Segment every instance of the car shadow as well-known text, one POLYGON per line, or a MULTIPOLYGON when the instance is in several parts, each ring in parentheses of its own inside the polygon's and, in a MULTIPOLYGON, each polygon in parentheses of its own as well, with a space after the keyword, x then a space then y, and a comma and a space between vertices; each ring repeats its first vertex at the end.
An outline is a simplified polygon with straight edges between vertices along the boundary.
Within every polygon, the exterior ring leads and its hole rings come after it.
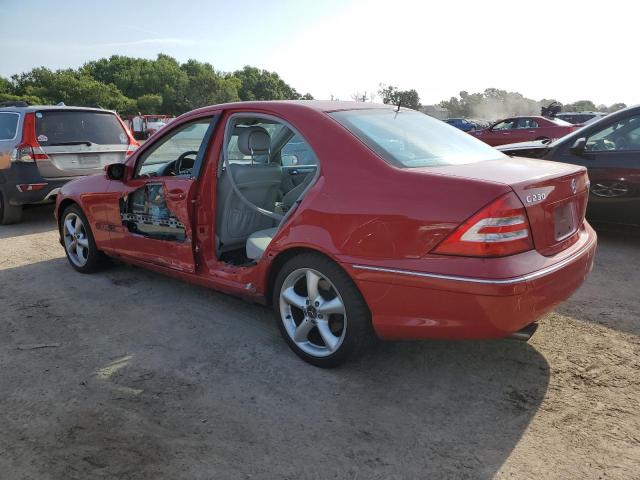
POLYGON ((56 226, 55 219, 53 215, 54 208, 54 204, 45 204, 47 205, 28 206, 24 208, 22 221, 20 223, 8 225, 0 225, 0 239, 15 237, 34 234, 52 230, 55 230, 56 226))
POLYGON ((72 270, 63 258, 56 259, 0 270, 0 302, 5 312, 0 320, 0 362, 3 366, 2 389, 11 394, 0 397, 0 409, 8 419, 0 446, 14 465, 30 465, 34 472, 48 472, 55 478, 160 478, 349 478, 386 479, 425 478, 492 478, 511 453, 541 405, 549 384, 550 368, 543 356, 528 344, 510 340, 453 342, 445 341, 377 343, 367 355, 332 371, 315 368, 298 359, 280 338, 270 309, 119 263, 96 275, 81 275, 72 270))
POLYGON ((593 270, 581 288, 567 301, 557 309, 559 313, 597 323, 624 332, 640 335, 640 300, 638 296, 638 286, 640 282, 640 229, 627 227, 614 227, 597 225, 598 247, 593 270))

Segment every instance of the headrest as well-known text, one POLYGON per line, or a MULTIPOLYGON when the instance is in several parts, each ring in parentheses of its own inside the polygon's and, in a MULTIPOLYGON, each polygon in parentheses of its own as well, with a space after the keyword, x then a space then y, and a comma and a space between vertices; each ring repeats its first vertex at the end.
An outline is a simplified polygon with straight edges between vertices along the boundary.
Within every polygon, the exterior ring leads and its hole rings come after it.
POLYGON ((238 137, 238 148, 243 155, 249 155, 253 156, 258 155, 264 155, 269 152, 271 140, 269 134, 263 127, 257 126, 243 127, 238 137))

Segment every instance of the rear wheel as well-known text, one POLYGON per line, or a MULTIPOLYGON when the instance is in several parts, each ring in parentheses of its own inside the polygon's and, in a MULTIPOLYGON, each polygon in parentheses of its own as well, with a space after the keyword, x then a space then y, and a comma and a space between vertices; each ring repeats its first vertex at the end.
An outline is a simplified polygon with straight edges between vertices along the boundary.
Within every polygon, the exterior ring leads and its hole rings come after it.
POLYGON ((71 205, 64 210, 60 227, 66 255, 72 267, 76 270, 82 273, 90 273, 98 270, 103 266, 105 259, 104 254, 97 249, 89 223, 82 211, 77 205, 71 205))
POLYGON ((18 206, 10 205, 6 199, 4 193, 0 191, 0 225, 6 225, 20 222, 22 218, 22 206, 18 206))
POLYGON ((289 346, 302 359, 316 366, 327 368, 336 367, 348 359, 362 352, 374 337, 371 325, 369 312, 365 302, 353 281, 339 266, 329 259, 317 254, 301 254, 289 260, 281 269, 276 279, 273 302, 278 325, 282 335, 289 346))

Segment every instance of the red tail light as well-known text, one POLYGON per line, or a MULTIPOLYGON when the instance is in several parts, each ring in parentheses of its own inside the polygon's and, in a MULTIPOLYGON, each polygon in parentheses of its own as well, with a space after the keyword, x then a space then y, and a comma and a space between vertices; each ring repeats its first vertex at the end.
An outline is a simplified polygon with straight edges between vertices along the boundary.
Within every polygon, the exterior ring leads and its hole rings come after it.
POLYGON ((134 139, 133 143, 131 143, 129 144, 126 152, 126 156, 128 157, 134 153, 139 147, 140 145, 134 139))
POLYGON ((482 209, 466 221, 446 238, 434 249, 432 253, 452 255, 482 257, 502 257, 533 249, 530 227, 524 206, 512 191, 502 196, 482 209))
POLYGON ((20 144, 17 145, 12 152, 11 159, 14 162, 32 162, 36 160, 47 160, 49 157, 45 154, 37 140, 35 130, 35 118, 34 113, 27 113, 24 118, 22 139, 20 144))

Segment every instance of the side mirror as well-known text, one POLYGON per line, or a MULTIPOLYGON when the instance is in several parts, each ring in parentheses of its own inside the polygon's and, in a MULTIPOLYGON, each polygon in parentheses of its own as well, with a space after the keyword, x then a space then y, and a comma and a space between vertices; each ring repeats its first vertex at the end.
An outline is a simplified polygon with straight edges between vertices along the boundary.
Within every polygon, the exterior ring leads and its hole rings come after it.
POLYGON ((124 164, 120 163, 113 163, 115 164, 110 164, 105 167, 106 175, 110 180, 121 181, 124 179, 125 173, 126 168, 124 164))
POLYGON ((578 138, 570 148, 571 152, 577 155, 580 155, 584 153, 586 149, 587 139, 584 137, 580 137, 582 138, 578 138))

